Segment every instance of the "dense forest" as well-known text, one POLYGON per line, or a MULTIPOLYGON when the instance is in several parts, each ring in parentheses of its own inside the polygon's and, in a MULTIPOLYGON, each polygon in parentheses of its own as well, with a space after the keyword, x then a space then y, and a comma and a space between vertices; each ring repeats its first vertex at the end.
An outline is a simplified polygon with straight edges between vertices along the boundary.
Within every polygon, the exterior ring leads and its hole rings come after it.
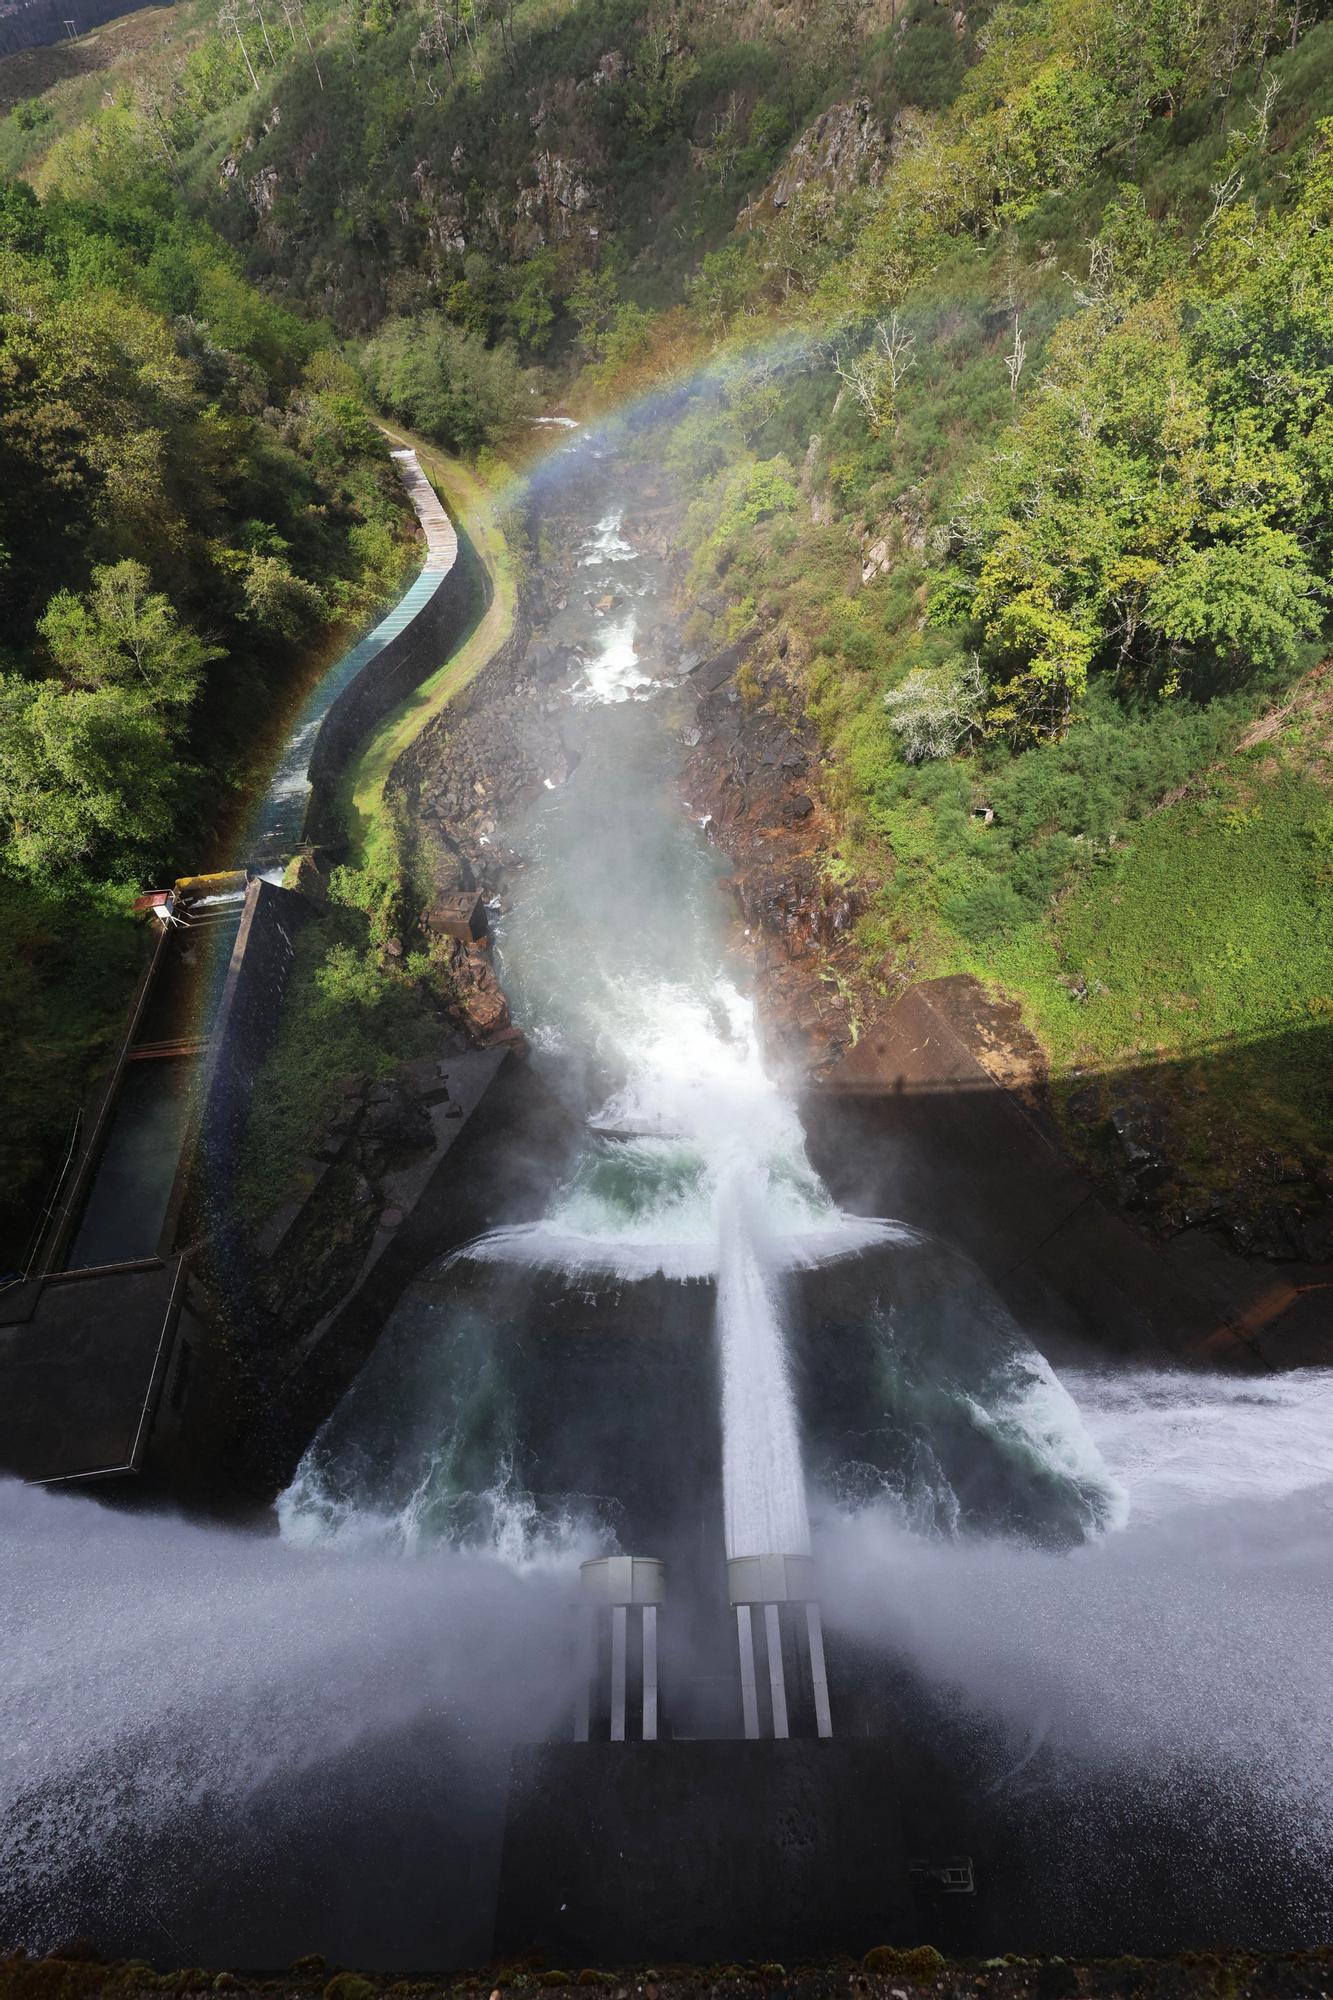
POLYGON ((233 251, 181 214, 151 179, 103 199, 37 198, 23 181, 0 190, 0 587, 5 605, 0 674, 0 815, 5 837, 0 909, 7 945, 3 978, 8 1120, 4 1192, 20 1205, 125 1001, 140 941, 125 917, 134 892, 157 875, 226 862, 225 835, 301 663, 328 633, 356 625, 396 587, 413 549, 397 484, 354 373, 319 334, 248 285, 233 251))
POLYGON ((3 269, 5 674, 0 686, 0 815, 7 841, 3 895, 43 911, 6 1014, 32 1016, 60 957, 70 899, 101 907, 223 809, 244 761, 250 714, 328 623, 353 619, 390 586, 402 554, 368 404, 466 453, 501 447, 541 408, 608 411, 674 382, 694 395, 652 447, 686 491, 692 642, 752 644, 747 699, 794 704, 818 722, 838 837, 821 864, 854 898, 860 987, 965 970, 1021 1003, 1072 1132, 1096 1153, 1129 1083, 1174 1134, 1170 1189, 1119 1188, 1170 1226, 1201 1218, 1239 1178, 1281 1191, 1267 1223, 1229 1211, 1235 1240, 1275 1255, 1316 1254, 1330 1177, 1329 1023, 1333 1016, 1333 686, 1325 666, 1333 506, 1333 30, 1326 6, 1297 0, 1003 0, 950 7, 928 1, 236 0, 178 8, 174 33, 93 102, 82 79, 16 103, 1 127, 3 269))

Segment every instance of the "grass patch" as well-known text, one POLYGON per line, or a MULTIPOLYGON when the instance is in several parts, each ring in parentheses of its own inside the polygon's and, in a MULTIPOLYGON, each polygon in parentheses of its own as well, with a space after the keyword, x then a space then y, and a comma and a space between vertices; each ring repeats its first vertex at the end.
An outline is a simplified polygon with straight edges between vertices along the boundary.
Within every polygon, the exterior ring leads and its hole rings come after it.
MULTIPOLYGON (((1272 1145, 1329 1150, 1333 1135, 1328 1042, 1333 1023, 1333 811, 1326 789, 1294 767, 1260 772, 1244 754, 1222 766, 1207 796, 1172 805, 1144 822, 1106 870, 1073 891, 1043 923, 1023 927, 971 967, 1020 996, 1058 1071, 1183 1064, 1205 1082, 1210 1069, 1222 1069, 1228 1081, 1227 1114, 1261 1125, 1272 1145)), ((1196 1095, 1201 1115, 1212 1115, 1203 1092, 1196 1095)))
MULTIPOLYGON (((255 1223, 308 1182, 308 1153, 349 1084, 388 1078, 401 1062, 436 1051, 440 1040, 440 969, 426 952, 392 962, 384 951, 402 889, 394 860, 387 871, 380 863, 366 870, 338 869, 333 873, 329 904, 298 935, 279 1035, 256 1080, 238 1192, 241 1211, 255 1223)), ((384 853, 396 858, 396 846, 386 841, 384 853)))

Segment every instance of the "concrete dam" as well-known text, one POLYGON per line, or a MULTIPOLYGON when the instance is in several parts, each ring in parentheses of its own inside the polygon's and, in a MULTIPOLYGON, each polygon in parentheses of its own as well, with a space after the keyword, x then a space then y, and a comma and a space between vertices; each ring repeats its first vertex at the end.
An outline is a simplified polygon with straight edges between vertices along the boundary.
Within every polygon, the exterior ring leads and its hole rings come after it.
MULTIPOLYGON (((1333 1489, 1328 1369, 1215 1373, 1177 1366, 1214 1309, 1190 1273, 1156 1292, 1053 1166, 1043 1182, 973 1079, 937 1111, 925 1094, 804 1093, 764 1047, 745 945, 728 918, 723 861, 680 794, 698 668, 679 628, 655 514, 658 475, 599 436, 575 440, 532 478, 538 637, 512 671, 569 752, 482 824, 474 842, 503 887, 489 916, 504 989, 532 1052, 455 1059, 422 1089, 433 1135, 346 1296, 294 1339, 284 1371, 263 1376, 293 1446, 266 1499, 225 1519, 169 1503, 185 1488, 210 1330, 191 1316, 188 1227, 225 1232, 228 1166, 279 999, 302 900, 263 878, 313 828, 327 837, 333 775, 465 614, 447 602, 453 568, 297 725, 250 856, 255 879, 213 892, 183 883, 159 942, 113 1104, 131 1110, 123 1078, 185 1039, 167 1004, 172 963, 216 935, 208 1036, 164 1059, 195 1065, 142 1149, 158 1165, 135 1235, 96 1237, 118 1109, 74 1167, 48 1250, 8 1328, 35 1343, 60 1301, 140 1283, 139 1356, 104 1437, 79 1428, 79 1362, 100 1316, 60 1305, 69 1320, 68 1426, 1 1485, 27 1726, 4 1782, 6 1922, 36 1947, 57 1933, 155 1954, 156 1924, 197 1962, 283 1964, 314 1948, 343 1964, 558 1969, 678 1961, 794 1962, 923 1942, 977 1953, 1185 1948, 1201 1935, 1306 1935, 1328 1901, 1328 1751, 1309 1727, 1329 1630, 1321 1535, 1333 1489), (948 1170, 938 1132, 1001 1133, 1004 1159, 983 1162, 1021 1184, 1004 1228, 948 1170), (79 1271, 71 1245, 110 1241, 135 1255, 79 1271), (103 1507, 70 1483, 80 1471, 116 1474, 103 1507)), ((306 1253, 296 1216, 274 1217, 264 1255, 295 1263, 306 1253)))

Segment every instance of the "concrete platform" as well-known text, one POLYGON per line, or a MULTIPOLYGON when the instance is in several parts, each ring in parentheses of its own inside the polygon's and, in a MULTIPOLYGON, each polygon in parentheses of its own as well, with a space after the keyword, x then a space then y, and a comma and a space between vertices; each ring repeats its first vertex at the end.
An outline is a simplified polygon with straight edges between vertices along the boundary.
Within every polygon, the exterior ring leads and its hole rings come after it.
POLYGON ((56 1275, 25 1289, 33 1295, 27 1320, 0 1328, 0 1469, 30 1481, 89 1479, 139 1471, 172 1349, 182 1290, 182 1259, 137 1268, 56 1275))
POLYGON ((822 1952, 862 1952, 874 1943, 915 1943, 920 1927, 908 1877, 889 1746, 881 1741, 552 1744, 514 1752, 497 1915, 496 1950, 500 1958, 539 1948, 551 1965, 574 1971, 586 1964, 694 1962, 760 1956, 785 1962, 822 1952))

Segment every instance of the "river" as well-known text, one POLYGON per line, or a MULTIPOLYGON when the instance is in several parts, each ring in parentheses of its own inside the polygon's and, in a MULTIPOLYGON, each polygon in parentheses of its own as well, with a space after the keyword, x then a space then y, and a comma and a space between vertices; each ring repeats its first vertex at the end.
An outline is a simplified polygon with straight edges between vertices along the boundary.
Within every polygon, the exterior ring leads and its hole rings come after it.
POLYGON ((679 791, 689 680, 660 562, 634 534, 634 481, 585 443, 553 460, 537 496, 562 582, 546 640, 572 649, 565 705, 574 769, 495 834, 524 858, 497 923, 499 969, 536 1063, 585 1123, 586 1141, 541 1218, 498 1231, 421 1273, 276 1507, 276 1533, 248 1535, 0 1485, 5 1544, 0 1652, 0 1840, 9 1926, 37 1945, 74 1929, 160 1960, 277 1963, 314 1947, 345 1961, 443 1966, 487 1955, 509 1743, 568 1734, 574 1691, 566 1605, 579 1560, 615 1550, 667 1560, 662 1696, 677 1737, 738 1734, 735 1638, 722 1587, 726 1557, 814 1552, 828 1637, 835 1733, 896 1738, 904 1812, 920 1841, 968 1850, 978 1864, 972 1935, 989 1949, 1140 1949, 1205 1942, 1307 1943, 1328 1933, 1333 1781, 1326 1661, 1333 1657, 1333 1375, 1317 1372, 1241 1380, 1140 1367, 1056 1369, 950 1249, 947 1214, 929 1234, 840 1210, 811 1167, 791 1094, 765 1067, 744 960, 731 949, 717 857, 679 791))

